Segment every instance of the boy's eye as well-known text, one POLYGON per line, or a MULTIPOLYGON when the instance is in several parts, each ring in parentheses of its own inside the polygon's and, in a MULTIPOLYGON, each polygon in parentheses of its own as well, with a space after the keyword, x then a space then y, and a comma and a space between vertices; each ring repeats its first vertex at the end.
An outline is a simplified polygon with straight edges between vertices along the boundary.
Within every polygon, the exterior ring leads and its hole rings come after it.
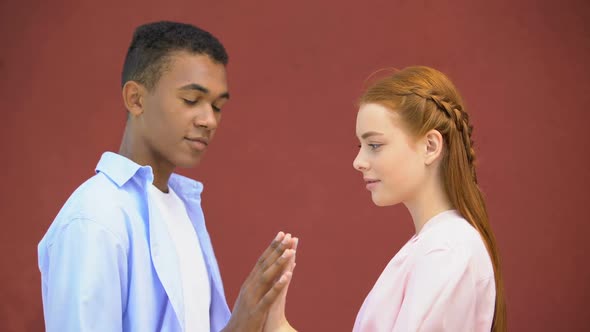
POLYGON ((191 105, 191 106, 196 104, 198 101, 198 99, 196 100, 183 99, 183 102, 184 100, 185 104, 190 105, 191 105))

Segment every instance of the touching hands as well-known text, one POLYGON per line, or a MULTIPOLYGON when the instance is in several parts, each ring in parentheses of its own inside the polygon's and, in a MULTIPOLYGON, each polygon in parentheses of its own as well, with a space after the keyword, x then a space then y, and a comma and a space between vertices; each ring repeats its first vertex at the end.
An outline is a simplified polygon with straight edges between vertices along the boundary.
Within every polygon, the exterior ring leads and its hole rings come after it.
POLYGON ((266 324, 273 328, 283 324, 285 302, 286 292, 292 276, 292 271, 295 264, 295 250, 297 243, 297 238, 292 238, 290 234, 286 235, 280 231, 270 245, 261 256, 253 269, 242 285, 234 306, 232 315, 227 325, 222 331, 227 332, 258 332, 263 330, 268 331, 283 331, 281 330, 268 330, 266 324), (267 324, 267 317, 272 318, 267 324))

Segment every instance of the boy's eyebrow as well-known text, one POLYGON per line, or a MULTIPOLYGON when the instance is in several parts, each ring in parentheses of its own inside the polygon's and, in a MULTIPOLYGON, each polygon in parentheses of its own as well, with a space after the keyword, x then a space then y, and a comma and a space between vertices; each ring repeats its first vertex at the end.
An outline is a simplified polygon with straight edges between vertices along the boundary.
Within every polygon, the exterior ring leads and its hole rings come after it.
MULTIPOLYGON (((206 94, 209 94, 210 91, 206 88, 200 85, 195 83, 191 83, 181 87, 180 90, 197 90, 202 92, 206 94)), ((217 98, 222 98, 229 99, 230 97, 229 93, 227 92, 223 93, 217 98)))

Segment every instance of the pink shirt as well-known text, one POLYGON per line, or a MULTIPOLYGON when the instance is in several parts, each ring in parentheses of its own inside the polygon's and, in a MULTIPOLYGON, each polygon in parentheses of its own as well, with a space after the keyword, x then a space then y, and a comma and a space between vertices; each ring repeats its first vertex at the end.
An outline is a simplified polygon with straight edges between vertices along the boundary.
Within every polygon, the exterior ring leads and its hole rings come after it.
POLYGON ((357 316, 353 332, 397 331, 401 332, 422 331, 490 331, 493 318, 495 301, 495 284, 492 264, 483 241, 477 231, 455 210, 439 213, 425 224, 420 232, 409 240, 388 264, 364 302, 357 316))

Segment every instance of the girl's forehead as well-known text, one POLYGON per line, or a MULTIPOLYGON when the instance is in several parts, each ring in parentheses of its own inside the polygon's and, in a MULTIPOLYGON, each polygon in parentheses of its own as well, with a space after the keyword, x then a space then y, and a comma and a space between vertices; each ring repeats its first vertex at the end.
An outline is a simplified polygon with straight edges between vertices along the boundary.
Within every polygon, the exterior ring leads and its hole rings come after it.
POLYGON ((371 103, 369 104, 364 104, 360 106, 357 116, 357 135, 360 137, 367 131, 392 132, 400 129, 400 117, 398 113, 380 104, 371 103))

